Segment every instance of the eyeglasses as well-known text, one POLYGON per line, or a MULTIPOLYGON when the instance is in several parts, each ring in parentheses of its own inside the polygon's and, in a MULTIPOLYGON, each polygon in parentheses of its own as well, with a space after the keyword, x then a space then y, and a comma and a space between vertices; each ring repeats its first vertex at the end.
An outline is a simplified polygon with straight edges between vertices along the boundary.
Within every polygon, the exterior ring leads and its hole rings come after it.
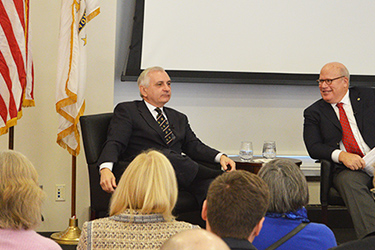
POLYGON ((346 76, 341 76, 331 79, 320 79, 316 80, 320 86, 321 85, 324 83, 322 82, 325 82, 327 83, 327 85, 331 85, 333 81, 344 77, 346 76))

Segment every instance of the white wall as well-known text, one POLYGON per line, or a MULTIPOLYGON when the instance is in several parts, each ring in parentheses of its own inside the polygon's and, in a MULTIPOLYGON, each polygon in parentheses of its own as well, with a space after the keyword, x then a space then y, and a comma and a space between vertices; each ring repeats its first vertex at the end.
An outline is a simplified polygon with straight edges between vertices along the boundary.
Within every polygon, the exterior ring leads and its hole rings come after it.
MULTIPOLYGON (((71 155, 56 143, 56 136, 58 124, 58 116, 55 110, 55 92, 57 61, 58 37, 61 1, 41 0, 32 0, 30 8, 30 21, 32 32, 32 50, 34 59, 35 77, 35 98, 36 106, 31 108, 24 108, 23 116, 15 127, 15 150, 22 152, 33 162, 40 176, 39 180, 47 195, 43 210, 44 221, 36 230, 41 231, 60 231, 66 229, 68 225, 68 220, 71 214, 71 155), (66 202, 54 202, 55 184, 66 184, 66 202)), ((86 100, 86 114, 105 112, 112 110, 113 104, 113 91, 114 73, 116 1, 101 1, 101 14, 88 24, 88 58, 86 100)), ((79 227, 88 218, 89 202, 88 176, 83 147, 77 159, 77 216, 79 220, 79 227)), ((2 135, 0 139, 0 150, 8 149, 8 135, 2 135)))

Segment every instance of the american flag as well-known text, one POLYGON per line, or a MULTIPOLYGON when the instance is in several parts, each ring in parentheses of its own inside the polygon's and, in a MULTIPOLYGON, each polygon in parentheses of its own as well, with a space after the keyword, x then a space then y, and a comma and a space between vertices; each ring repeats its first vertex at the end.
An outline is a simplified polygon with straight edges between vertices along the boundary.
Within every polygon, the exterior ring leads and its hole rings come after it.
POLYGON ((33 63, 30 51, 29 4, 29 0, 0 0, 0 90, 0 135, 7 133, 8 128, 17 124, 17 120, 21 118, 22 114, 22 107, 34 106, 34 80, 33 63))

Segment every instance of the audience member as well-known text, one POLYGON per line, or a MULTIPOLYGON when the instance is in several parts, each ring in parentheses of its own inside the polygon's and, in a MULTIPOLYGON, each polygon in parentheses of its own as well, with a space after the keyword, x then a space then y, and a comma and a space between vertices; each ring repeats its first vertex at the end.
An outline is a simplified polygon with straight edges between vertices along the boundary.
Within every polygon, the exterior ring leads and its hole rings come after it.
POLYGON ((198 227, 188 223, 175 221, 172 215, 172 211, 176 203, 178 191, 176 177, 172 165, 162 153, 152 150, 140 154, 131 162, 123 174, 115 191, 111 198, 110 211, 110 217, 91 221, 84 223, 81 235, 77 249, 111 249, 115 248, 122 249, 159 249, 164 242, 171 236, 183 230, 195 228, 198 227))
POLYGON ((128 163, 137 155, 143 151, 152 148, 160 151, 169 159, 175 170, 179 187, 191 192, 196 198, 199 205, 201 206, 205 198, 209 184, 214 178, 222 173, 221 168, 235 170, 235 162, 223 154, 200 141, 190 127, 187 116, 171 108, 165 106, 171 97, 171 79, 165 70, 160 67, 152 67, 143 71, 138 78, 138 84, 142 101, 123 102, 117 105, 109 127, 106 141, 98 161, 100 168, 101 176, 100 185, 105 192, 113 192, 117 185, 114 173, 121 174, 128 163), (213 165, 211 169, 206 164, 213 165))
POLYGON ((269 193, 267 185, 261 178, 247 171, 239 170, 240 171, 229 172, 217 177, 211 184, 208 191, 206 200, 203 205, 202 213, 202 217, 206 222, 206 228, 220 237, 226 242, 231 249, 256 249, 252 244, 254 237, 258 235, 261 229, 269 202, 269 193))
POLYGON ((39 249, 55 250, 62 248, 55 242, 38 234, 34 230, 41 221, 41 205, 45 195, 43 191, 38 184, 38 175, 36 170, 30 161, 25 156, 18 152, 14 151, 2 151, 0 154, 0 249, 5 249, 9 250, 16 249, 41 250, 39 249))
POLYGON ((315 223, 309 223, 305 207, 308 203, 309 199, 308 187, 306 179, 304 175, 297 165, 292 161, 288 159, 276 159, 269 162, 262 167, 258 174, 268 185, 270 193, 270 204, 268 208, 262 230, 257 238, 256 237, 253 243, 259 250, 266 249, 281 239, 299 225, 306 226, 277 248, 281 250, 298 249, 310 250, 327 249, 337 245, 335 237, 333 233, 328 227, 323 224, 315 223))
POLYGON ((349 72, 343 64, 336 62, 331 62, 322 67, 318 81, 320 92, 322 98, 304 110, 304 141, 310 156, 315 159, 324 159, 332 162, 333 184, 343 199, 350 213, 358 239, 375 233, 375 205, 374 200, 370 191, 372 187, 372 173, 368 174, 362 170, 365 166, 365 162, 362 157, 375 147, 375 88, 349 87, 349 72))
POLYGON ((219 250, 229 250, 229 248, 225 242, 221 238, 214 234, 206 230, 202 229, 193 229, 191 230, 186 230, 179 233, 175 235, 170 238, 162 245, 161 250, 219 250))

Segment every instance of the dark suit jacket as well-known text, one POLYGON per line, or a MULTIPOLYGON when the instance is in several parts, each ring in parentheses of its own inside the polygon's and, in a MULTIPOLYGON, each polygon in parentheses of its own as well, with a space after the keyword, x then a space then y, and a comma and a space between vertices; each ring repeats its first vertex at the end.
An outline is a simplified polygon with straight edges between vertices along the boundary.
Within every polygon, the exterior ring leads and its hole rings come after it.
MULTIPOLYGON (((330 104, 321 99, 304 110, 304 130, 303 134, 305 144, 310 156, 315 159, 322 159, 331 160, 331 155, 334 150, 339 148, 339 143, 342 138, 342 130, 340 122, 334 110, 330 104)), ((371 148, 375 147, 375 88, 365 88, 353 87, 349 89, 350 99, 357 125, 362 136, 367 145, 371 148)))
POLYGON ((107 140, 104 145, 101 155, 98 161, 99 165, 104 162, 112 162, 125 161, 129 162, 135 158, 138 154, 145 150, 152 148, 161 151, 171 162, 175 170, 178 182, 181 187, 188 187, 195 177, 198 171, 198 165, 195 161, 200 161, 214 163, 215 156, 220 152, 207 146, 198 139, 190 127, 187 116, 171 108, 164 107, 164 111, 166 115, 173 133, 176 138, 168 145, 165 141, 164 136, 158 124, 143 101, 134 101, 132 102, 124 102, 117 105, 114 111, 114 115, 111 121, 108 131, 107 140), (187 154, 184 157, 181 153, 187 154))

